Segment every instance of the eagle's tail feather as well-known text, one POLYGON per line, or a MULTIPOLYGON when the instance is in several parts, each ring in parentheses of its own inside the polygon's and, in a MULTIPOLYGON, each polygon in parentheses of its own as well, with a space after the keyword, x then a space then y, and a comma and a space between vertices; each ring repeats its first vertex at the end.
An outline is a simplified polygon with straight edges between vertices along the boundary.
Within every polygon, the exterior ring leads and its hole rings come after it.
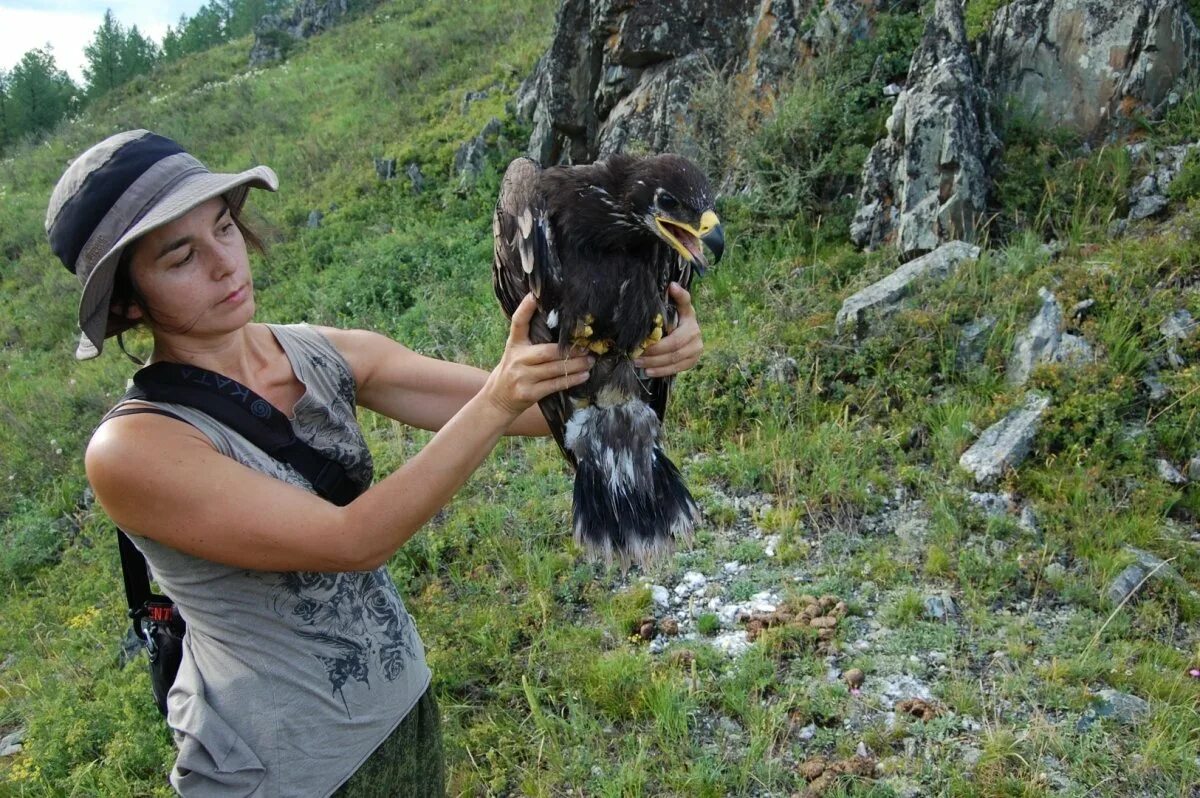
POLYGON ((700 512, 684 483, 679 471, 657 444, 659 423, 652 409, 636 398, 621 405, 584 407, 575 411, 567 428, 566 443, 577 459, 574 492, 574 530, 577 543, 608 561, 618 560, 624 565, 632 560, 644 564, 672 551, 675 540, 689 540, 700 512))

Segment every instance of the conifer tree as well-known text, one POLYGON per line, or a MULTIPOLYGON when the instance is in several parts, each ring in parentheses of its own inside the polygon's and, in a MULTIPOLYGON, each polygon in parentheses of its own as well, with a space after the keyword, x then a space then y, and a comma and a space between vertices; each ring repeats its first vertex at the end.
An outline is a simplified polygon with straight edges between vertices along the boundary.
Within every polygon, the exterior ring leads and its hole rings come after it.
POLYGON ((14 66, 8 77, 8 102, 12 107, 14 123, 13 128, 17 135, 42 132, 49 129, 68 113, 73 104, 77 90, 68 75, 57 67, 51 48, 48 45, 44 48, 30 50, 24 54, 20 62, 14 66))
POLYGON ((15 132, 13 128, 13 107, 8 95, 9 87, 9 73, 0 67, 0 151, 4 151, 15 137, 15 132))
POLYGON ((125 43, 125 32, 115 17, 111 9, 107 9, 99 29, 95 31, 93 39, 84 49, 87 63, 83 70, 87 86, 87 94, 89 98, 100 96, 124 82, 128 76, 122 64, 122 53, 125 43))
POLYGON ((142 35, 135 24, 126 34, 121 51, 121 64, 127 80, 137 75, 149 73, 156 64, 160 57, 159 47, 149 38, 142 35))

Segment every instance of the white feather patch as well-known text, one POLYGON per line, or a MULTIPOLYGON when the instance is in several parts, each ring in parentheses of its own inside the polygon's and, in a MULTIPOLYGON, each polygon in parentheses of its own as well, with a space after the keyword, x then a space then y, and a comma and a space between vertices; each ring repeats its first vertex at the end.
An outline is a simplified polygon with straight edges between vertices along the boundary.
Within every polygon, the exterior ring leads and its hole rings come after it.
POLYGON ((594 412, 593 407, 576 408, 567 423, 564 435, 564 440, 567 449, 572 449, 585 424, 594 412))
POLYGON ((533 228, 533 217, 529 208, 524 208, 518 219, 518 223, 523 238, 529 238, 533 228))
POLYGON ((549 329, 554 329, 558 326, 559 320, 559 314, 557 310, 552 310, 547 314, 546 324, 549 329))

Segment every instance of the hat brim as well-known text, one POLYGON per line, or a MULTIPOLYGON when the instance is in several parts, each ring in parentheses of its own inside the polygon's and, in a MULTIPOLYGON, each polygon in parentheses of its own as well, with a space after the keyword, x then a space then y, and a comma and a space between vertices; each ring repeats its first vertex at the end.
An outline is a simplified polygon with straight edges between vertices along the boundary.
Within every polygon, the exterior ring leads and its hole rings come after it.
POLYGON ((234 211, 240 210, 251 187, 274 191, 278 189, 278 178, 273 170, 265 166, 258 166, 237 174, 226 174, 203 172, 184 179, 153 206, 147 214, 131 226, 98 261, 85 283, 79 309, 79 326, 82 333, 75 356, 79 361, 99 356, 108 335, 122 331, 115 329, 110 331, 108 322, 115 273, 125 247, 140 237, 183 216, 196 207, 218 196, 225 195, 234 211))

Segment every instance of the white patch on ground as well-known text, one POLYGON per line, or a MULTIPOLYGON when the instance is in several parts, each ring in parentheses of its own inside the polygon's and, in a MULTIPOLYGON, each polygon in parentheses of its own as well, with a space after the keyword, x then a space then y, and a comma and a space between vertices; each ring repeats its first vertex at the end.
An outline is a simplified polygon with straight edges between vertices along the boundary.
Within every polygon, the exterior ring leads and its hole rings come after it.
POLYGON ((747 651, 751 644, 744 629, 735 631, 723 632, 715 636, 711 642, 714 649, 732 658, 739 657, 747 651))

